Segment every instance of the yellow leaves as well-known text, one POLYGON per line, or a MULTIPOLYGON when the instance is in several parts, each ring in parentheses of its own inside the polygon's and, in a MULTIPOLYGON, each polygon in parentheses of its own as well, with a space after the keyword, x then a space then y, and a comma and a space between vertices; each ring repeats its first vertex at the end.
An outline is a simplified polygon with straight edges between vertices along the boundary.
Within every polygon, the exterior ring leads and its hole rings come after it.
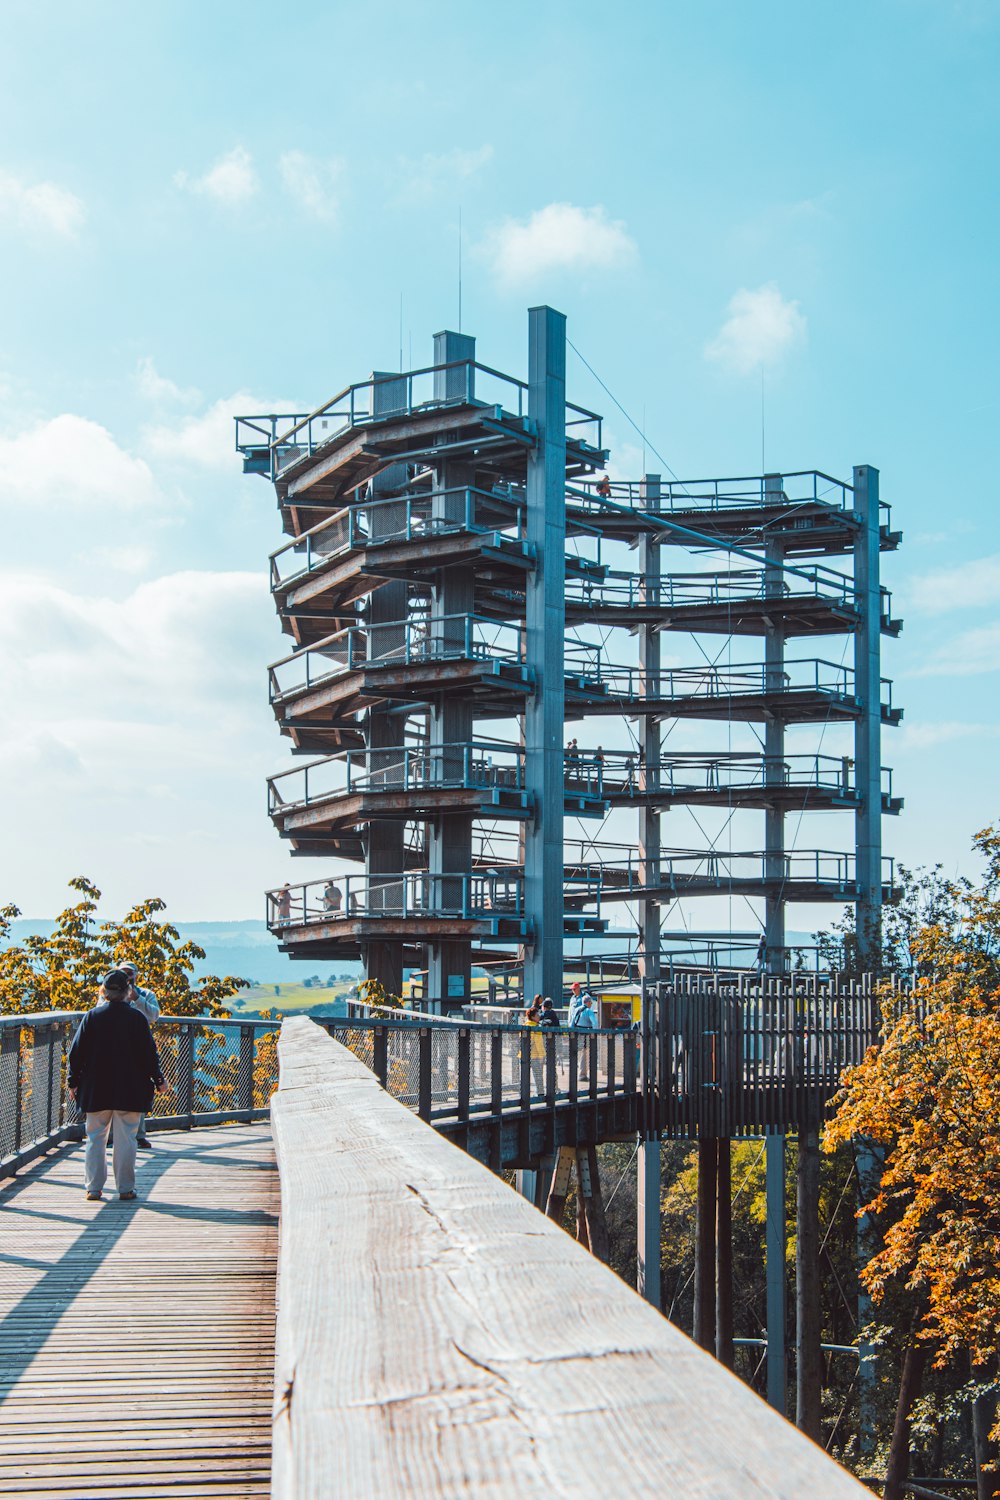
MULTIPOLYGON (((69 885, 85 898, 59 914, 49 937, 29 936, 21 945, 0 948, 0 1012, 17 1013, 51 1010, 83 1010, 94 1004, 102 976, 118 963, 129 960, 137 964, 140 985, 155 992, 165 1015, 225 1017, 225 999, 251 982, 237 976, 205 976, 192 983, 195 968, 205 957, 205 951, 192 942, 180 942, 176 927, 155 919, 166 907, 160 898, 149 898, 132 907, 120 922, 96 920, 100 891, 84 877, 76 877, 69 885)), ((18 908, 11 906, 0 909, 0 943, 8 934, 18 908)))
POLYGON ((989 862, 987 885, 962 894, 964 923, 950 933, 938 927, 922 929, 913 939, 912 951, 933 962, 933 977, 921 976, 910 995, 884 994, 882 1040, 846 1077, 824 1143, 826 1151, 859 1138, 886 1148, 884 1170, 866 1208, 877 1218, 882 1244, 860 1275, 875 1301, 881 1300, 893 1284, 922 1292, 927 1299, 919 1336, 939 1342, 939 1362, 963 1345, 989 1352, 996 1346, 996 1309, 1000 1302, 1000 971, 995 954, 1000 946, 1000 904, 991 897, 1000 877, 1000 836, 991 829, 977 835, 977 846, 989 862))

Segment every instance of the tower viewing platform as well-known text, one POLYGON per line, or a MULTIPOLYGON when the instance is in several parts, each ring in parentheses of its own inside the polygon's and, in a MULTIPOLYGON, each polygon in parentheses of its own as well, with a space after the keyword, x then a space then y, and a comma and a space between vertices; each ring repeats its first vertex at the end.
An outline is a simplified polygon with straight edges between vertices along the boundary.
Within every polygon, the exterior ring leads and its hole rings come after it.
POLYGON ((766 972, 788 973, 798 960, 785 932, 787 903, 854 903, 861 928, 876 930, 882 901, 894 898, 893 866, 881 856, 881 819, 903 807, 881 755, 881 732, 903 716, 881 667, 881 639, 900 633, 878 560, 900 544, 874 468, 856 466, 850 483, 817 470, 717 479, 609 478, 600 415, 567 399, 565 319, 544 306, 529 311, 528 381, 480 364, 472 336, 448 331, 435 335, 433 364, 411 372, 374 372, 308 414, 238 417, 235 438, 247 471, 271 481, 287 540, 270 557, 273 603, 295 648, 270 668, 270 707, 296 754, 315 758, 269 779, 269 816, 296 855, 323 861, 322 876, 268 892, 268 919, 284 951, 298 957, 356 956, 389 993, 401 995, 408 970, 422 973, 424 1005, 445 1014, 472 1002, 471 968, 516 958, 522 993, 560 996, 582 957, 631 933, 630 951, 644 983, 683 958, 682 945, 662 934, 683 927, 698 953, 706 899, 714 932, 721 902, 748 902, 766 972), (832 825, 850 814, 848 847, 832 825), (508 843, 500 862, 491 853, 499 830, 508 843))

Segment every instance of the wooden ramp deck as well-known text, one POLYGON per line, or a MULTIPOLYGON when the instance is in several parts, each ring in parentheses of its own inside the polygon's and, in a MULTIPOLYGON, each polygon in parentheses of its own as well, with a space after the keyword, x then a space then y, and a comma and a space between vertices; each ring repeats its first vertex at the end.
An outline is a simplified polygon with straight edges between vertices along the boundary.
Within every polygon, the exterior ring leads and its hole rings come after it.
POLYGON ((154 1151, 140 1153, 136 1203, 120 1202, 111 1177, 102 1202, 85 1201, 81 1147, 60 1149, 0 1185, 0 1496, 58 1496, 66 1500, 144 1500, 148 1497, 249 1497, 269 1495, 274 1345, 278 1183, 268 1125, 235 1125, 154 1135, 154 1151))

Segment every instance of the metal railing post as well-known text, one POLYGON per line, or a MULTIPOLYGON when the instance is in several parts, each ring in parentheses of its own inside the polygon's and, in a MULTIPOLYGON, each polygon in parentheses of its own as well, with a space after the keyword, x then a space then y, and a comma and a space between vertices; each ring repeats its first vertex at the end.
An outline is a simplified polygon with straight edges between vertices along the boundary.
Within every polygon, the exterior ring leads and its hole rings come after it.
POLYGON ((185 1024, 182 1028, 178 1043, 178 1085, 179 1113, 186 1117, 185 1128, 192 1129, 194 1110, 194 1026, 185 1024))
POLYGON ((419 1080, 418 1115, 423 1120, 429 1122, 431 1118, 432 1104, 432 1031, 431 1027, 422 1027, 419 1032, 419 1080))
POLYGON ((237 1107, 242 1110, 250 1110, 253 1106, 254 1031, 254 1026, 252 1024, 240 1026, 237 1079, 237 1107))

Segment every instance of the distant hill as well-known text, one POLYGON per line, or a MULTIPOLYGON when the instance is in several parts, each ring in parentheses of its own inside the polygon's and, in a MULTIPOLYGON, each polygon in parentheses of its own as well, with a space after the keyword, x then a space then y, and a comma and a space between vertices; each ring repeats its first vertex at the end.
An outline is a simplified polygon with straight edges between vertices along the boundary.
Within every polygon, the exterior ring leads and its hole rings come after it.
MULTIPOLYGON (((248 920, 231 922, 207 922, 175 923, 183 940, 192 940, 206 951, 206 960, 195 972, 244 977, 261 984, 299 983, 315 974, 325 979, 331 974, 357 979, 362 973, 361 964, 340 961, 294 960, 280 953, 275 939, 262 921, 248 920)), ((46 936, 52 932, 54 924, 51 920, 18 919, 12 925, 11 938, 15 944, 31 933, 46 936)))

